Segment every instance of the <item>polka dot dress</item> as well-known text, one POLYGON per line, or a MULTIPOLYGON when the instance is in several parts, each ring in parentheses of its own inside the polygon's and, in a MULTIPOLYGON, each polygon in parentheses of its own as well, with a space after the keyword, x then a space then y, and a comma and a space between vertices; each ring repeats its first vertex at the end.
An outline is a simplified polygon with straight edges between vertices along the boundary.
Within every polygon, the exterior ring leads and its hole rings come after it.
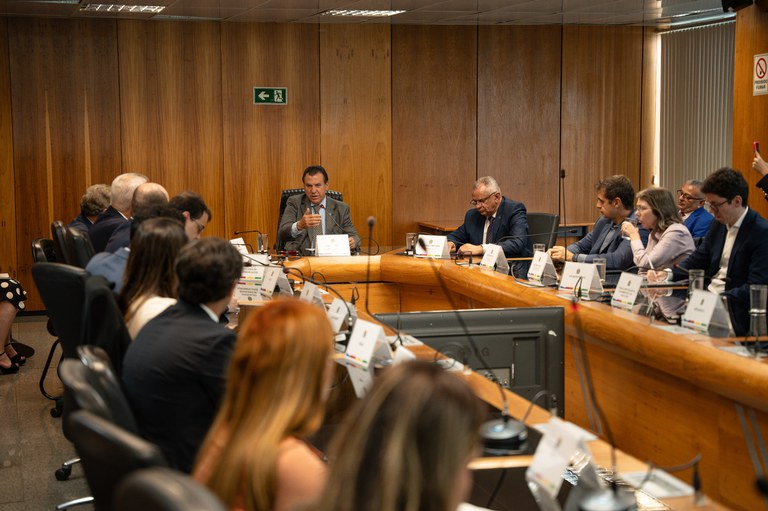
POLYGON ((24 290, 19 282, 13 279, 7 278, 0 278, 0 301, 8 301, 19 310, 24 310, 26 305, 25 303, 27 294, 24 290))

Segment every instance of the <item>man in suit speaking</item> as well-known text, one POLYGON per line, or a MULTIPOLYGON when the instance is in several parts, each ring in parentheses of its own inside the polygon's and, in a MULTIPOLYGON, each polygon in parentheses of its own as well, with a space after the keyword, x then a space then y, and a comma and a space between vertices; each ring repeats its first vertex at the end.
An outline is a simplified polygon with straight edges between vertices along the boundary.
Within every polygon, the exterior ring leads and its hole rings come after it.
MULTIPOLYGON (((475 207, 467 212, 463 224, 448 236, 448 243, 450 251, 457 251, 462 254, 483 255, 488 244, 499 244, 507 257, 532 257, 531 243, 528 233, 527 214, 524 204, 502 196, 499 184, 493 177, 486 176, 478 179, 473 185, 471 205, 475 207)), ((515 274, 527 271, 527 264, 523 265, 516 265, 515 274)))
POLYGON ((351 219, 349 205, 326 196, 329 187, 327 171, 321 166, 314 165, 306 168, 302 177, 305 193, 301 195, 296 195, 289 198, 280 221, 278 238, 284 245, 285 250, 296 250, 305 255, 314 255, 316 236, 326 234, 348 234, 351 252, 359 247, 360 239, 351 219))

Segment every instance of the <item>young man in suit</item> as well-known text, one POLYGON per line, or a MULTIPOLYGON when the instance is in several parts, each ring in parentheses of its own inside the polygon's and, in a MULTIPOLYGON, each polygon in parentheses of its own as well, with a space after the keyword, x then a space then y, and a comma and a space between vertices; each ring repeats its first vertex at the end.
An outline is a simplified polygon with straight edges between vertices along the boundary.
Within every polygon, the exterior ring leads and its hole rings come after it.
POLYGON ((694 238, 701 238, 705 236, 713 219, 713 215, 708 212, 703 206, 706 199, 702 196, 701 189, 702 182, 697 180, 690 180, 685 182, 679 191, 677 189, 678 201, 678 207, 685 226, 691 233, 694 238))
MULTIPOLYGON (((596 207, 602 215, 595 224, 592 231, 583 238, 567 247, 556 246, 549 250, 553 261, 571 261, 591 263, 595 257, 606 258, 606 270, 627 270, 634 266, 630 240, 622 238, 621 225, 626 219, 635 219, 634 204, 635 193, 632 183, 625 175, 614 175, 599 181, 595 186, 597 197, 596 207)), ((640 236, 644 246, 646 246, 649 232, 645 229, 639 228, 640 236)))
MULTIPOLYGON (((464 222, 459 228, 448 235, 449 250, 468 255, 479 256, 484 254, 488 245, 496 244, 502 247, 506 257, 532 257, 532 245, 528 234, 527 213, 524 204, 503 196, 498 183, 492 176, 480 177, 473 185, 471 204, 474 207, 466 212, 464 222)), ((523 276, 527 269, 527 264, 515 265, 515 276, 523 276)))
POLYGON ((350 250, 354 251, 359 247, 360 239, 351 219, 349 205, 326 196, 329 187, 327 171, 321 166, 314 165, 306 168, 302 177, 305 193, 293 196, 289 198, 280 220, 278 239, 282 242, 285 249, 291 251, 295 250, 305 255, 314 255, 316 235, 324 234, 348 234, 350 250))
POLYGON ((237 335, 221 321, 242 271, 242 257, 230 243, 220 238, 212 237, 194 241, 182 248, 176 263, 179 300, 144 326, 128 349, 124 359, 122 377, 123 387, 134 412, 141 435, 160 447, 174 468, 187 472, 191 471, 198 450, 212 422, 225 388, 226 370, 237 335))
POLYGON ((745 335, 749 332, 750 284, 768 284, 768 222, 747 205, 749 187, 741 172, 725 166, 707 177, 701 189, 715 218, 702 242, 693 253, 673 271, 649 273, 649 280, 673 279, 678 280, 687 279, 689 269, 701 269, 705 270, 705 278, 710 280, 708 291, 726 296, 733 326, 736 335, 745 335))

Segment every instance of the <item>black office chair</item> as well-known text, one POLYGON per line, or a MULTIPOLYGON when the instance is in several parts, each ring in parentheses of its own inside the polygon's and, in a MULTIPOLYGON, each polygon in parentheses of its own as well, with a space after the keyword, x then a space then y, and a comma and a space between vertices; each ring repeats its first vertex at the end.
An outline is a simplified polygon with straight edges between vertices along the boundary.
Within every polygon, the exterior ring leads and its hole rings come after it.
POLYGON ((224 511, 228 509, 210 490, 186 474, 170 468, 156 467, 137 471, 128 476, 118 487, 115 497, 113 509, 117 511, 134 511, 138 509, 144 511, 224 511))
MULTIPOLYGON (((279 233, 280 221, 285 210, 288 199, 292 196, 304 193, 306 191, 302 188, 295 188, 282 190, 279 209, 277 230, 278 236, 276 236, 275 250, 282 250, 285 244, 285 242, 279 239, 279 233)), ((325 195, 338 201, 343 202, 343 196, 341 192, 332 190, 328 190, 325 195)))
POLYGON ((71 264, 67 247, 67 228, 62 221, 58 220, 51 223, 51 229, 52 239, 57 262, 65 264, 71 264))
POLYGON ((75 447, 81 458, 86 479, 93 494, 95 511, 107 511, 112 510, 116 490, 119 484, 128 476, 134 472, 146 468, 167 466, 167 461, 157 446, 95 414, 86 410, 77 410, 69 416, 71 433, 75 447))
POLYGON ((539 243, 544 244, 546 249, 553 247, 556 243, 557 236, 559 225, 559 215, 547 213, 528 213, 527 218, 528 228, 531 244, 535 244, 539 243))
POLYGON ((88 263, 95 253, 93 246, 88 233, 77 229, 68 227, 66 230, 66 248, 68 252, 68 258, 71 265, 85 268, 88 263))

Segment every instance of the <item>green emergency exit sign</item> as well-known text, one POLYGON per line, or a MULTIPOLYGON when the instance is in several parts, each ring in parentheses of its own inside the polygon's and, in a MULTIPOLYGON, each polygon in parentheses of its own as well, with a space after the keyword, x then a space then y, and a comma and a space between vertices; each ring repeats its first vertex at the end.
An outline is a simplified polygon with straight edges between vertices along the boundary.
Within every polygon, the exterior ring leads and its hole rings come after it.
POLYGON ((262 104, 283 105, 287 104, 287 88, 283 87, 254 87, 253 92, 253 100, 254 104, 262 104))

